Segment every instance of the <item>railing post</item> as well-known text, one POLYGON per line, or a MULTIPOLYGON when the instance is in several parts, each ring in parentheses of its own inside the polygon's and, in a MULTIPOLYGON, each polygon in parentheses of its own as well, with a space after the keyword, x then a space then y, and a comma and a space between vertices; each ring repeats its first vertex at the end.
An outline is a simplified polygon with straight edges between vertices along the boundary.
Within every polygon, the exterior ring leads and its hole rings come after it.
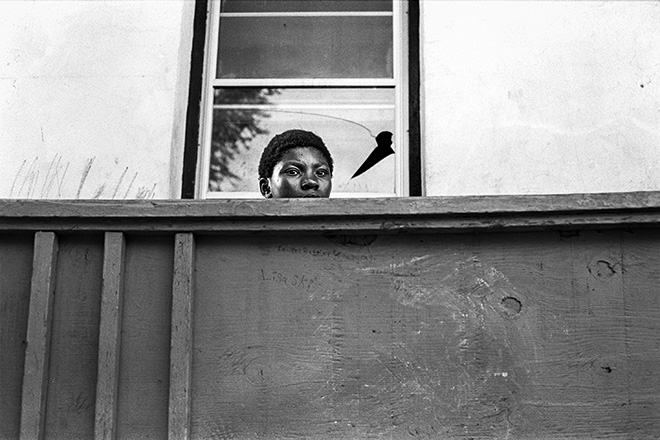
POLYGON ((22 398, 20 438, 24 440, 41 440, 44 435, 48 380, 48 375, 54 294, 57 272, 57 263, 58 241, 54 232, 35 232, 32 276, 26 346, 22 398))
POLYGON ((95 420, 95 440, 114 440, 116 436, 116 423, 119 376, 119 366, 121 347, 121 334, 123 303, 123 292, 125 261, 125 240, 122 232, 105 232, 103 267, 103 279, 101 301, 98 359, 98 369, 96 393, 95 420))
POLYGON ((170 440, 184 440, 190 438, 191 400, 192 350, 193 339, 192 328, 194 269, 194 237, 192 233, 178 233, 175 237, 175 245, 172 302, 171 330, 170 375, 168 429, 168 436, 170 440))

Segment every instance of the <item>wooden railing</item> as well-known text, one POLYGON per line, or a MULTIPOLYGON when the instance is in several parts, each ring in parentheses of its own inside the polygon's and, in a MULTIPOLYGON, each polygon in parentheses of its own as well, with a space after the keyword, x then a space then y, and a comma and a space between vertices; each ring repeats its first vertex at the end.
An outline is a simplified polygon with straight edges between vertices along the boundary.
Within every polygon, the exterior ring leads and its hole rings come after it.
POLYGON ((660 430, 660 274, 660 193, 627 193, 592 195, 331 200, 208 201, 0 201, 0 439, 8 438, 412 438, 655 438, 660 430))

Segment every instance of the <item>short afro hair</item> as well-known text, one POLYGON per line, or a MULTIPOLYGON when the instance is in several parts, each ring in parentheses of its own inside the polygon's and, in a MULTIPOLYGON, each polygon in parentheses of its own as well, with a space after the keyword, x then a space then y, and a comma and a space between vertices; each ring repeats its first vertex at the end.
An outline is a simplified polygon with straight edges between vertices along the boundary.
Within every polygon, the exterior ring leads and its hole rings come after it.
POLYGON ((333 172, 333 160, 329 151, 321 138, 312 132, 303 130, 293 129, 284 132, 273 137, 263 151, 261 157, 258 169, 259 178, 270 178, 276 165, 281 159, 285 152, 291 149, 301 147, 311 147, 320 151, 327 161, 330 169, 331 176, 333 172))

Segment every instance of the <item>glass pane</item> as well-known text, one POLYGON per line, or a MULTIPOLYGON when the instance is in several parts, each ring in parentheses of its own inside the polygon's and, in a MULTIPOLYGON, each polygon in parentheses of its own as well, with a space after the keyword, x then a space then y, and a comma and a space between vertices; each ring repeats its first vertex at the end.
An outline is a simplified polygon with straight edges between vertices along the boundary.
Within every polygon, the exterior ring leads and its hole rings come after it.
POLYGON ((221 12, 294 12, 349 11, 392 11, 392 0, 326 0, 322 1, 316 0, 280 0, 276 1, 270 0, 223 0, 221 8, 221 12))
POLYGON ((395 160, 393 154, 387 157, 365 173, 353 179, 351 177, 376 146, 375 136, 382 131, 394 132, 394 89, 275 89, 236 88, 215 90, 213 133, 209 187, 210 191, 258 192, 258 165, 263 149, 273 136, 289 129, 297 128, 311 131, 323 138, 335 161, 333 180, 333 193, 348 192, 391 194, 395 193, 395 160))
POLYGON ((393 34, 391 16, 373 17, 221 17, 217 73, 217 78, 392 78, 392 52, 393 34))

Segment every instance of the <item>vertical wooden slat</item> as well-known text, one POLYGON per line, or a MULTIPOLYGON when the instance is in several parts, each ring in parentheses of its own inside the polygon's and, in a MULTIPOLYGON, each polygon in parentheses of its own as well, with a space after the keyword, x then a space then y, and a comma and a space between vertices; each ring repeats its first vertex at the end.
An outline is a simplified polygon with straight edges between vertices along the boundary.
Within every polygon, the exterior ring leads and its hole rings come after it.
POLYGON ((55 286, 58 244, 56 235, 52 232, 36 232, 34 242, 33 266, 31 282, 31 287, 23 384, 20 438, 26 440, 43 439, 45 421, 46 401, 52 320, 52 314, 55 286))
POLYGON ((194 268, 194 238, 192 233, 178 233, 175 238, 175 247, 171 328, 170 381, 168 428, 169 440, 180 440, 190 438, 190 419, 192 351, 193 340, 192 332, 193 290, 194 268))
POLYGON ((124 235, 119 232, 106 232, 105 237, 103 264, 103 278, 99 335, 98 372, 96 394, 95 427, 95 439, 110 440, 116 438, 116 430, 117 398, 119 378, 119 363, 121 343, 121 331, 123 300, 123 292, 125 261, 125 242, 124 235))

